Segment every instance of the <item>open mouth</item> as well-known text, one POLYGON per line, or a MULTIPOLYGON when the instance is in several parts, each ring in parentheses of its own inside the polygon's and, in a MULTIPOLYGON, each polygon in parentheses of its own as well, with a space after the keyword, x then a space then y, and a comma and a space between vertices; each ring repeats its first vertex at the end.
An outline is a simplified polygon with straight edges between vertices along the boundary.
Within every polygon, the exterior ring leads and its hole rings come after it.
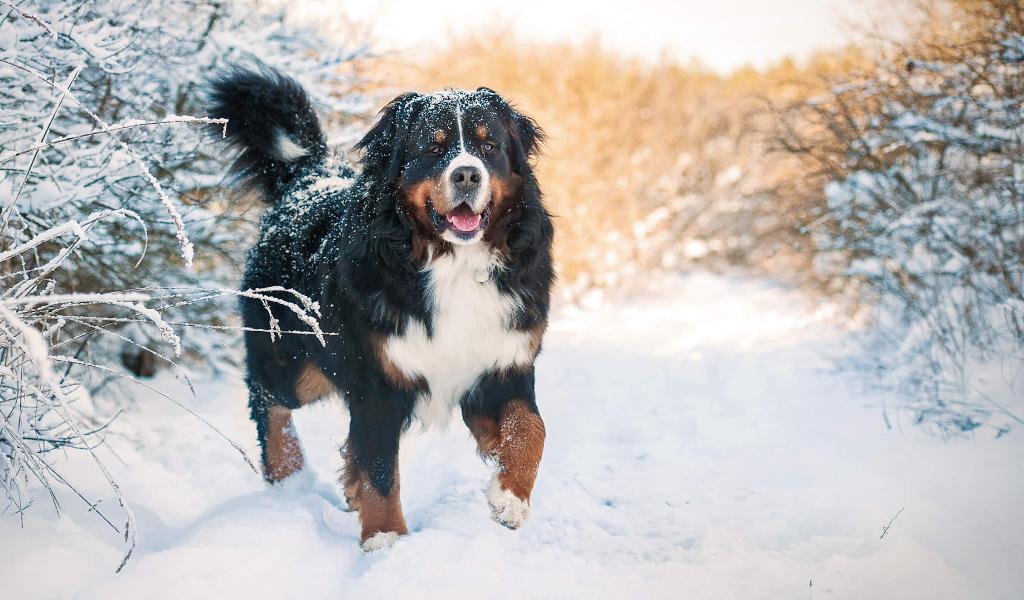
POLYGON ((462 203, 443 216, 434 209, 432 201, 429 206, 432 219, 439 232, 450 231, 456 236, 463 239, 471 239, 479 232, 487 227, 490 213, 490 203, 481 214, 475 213, 468 204, 462 203))

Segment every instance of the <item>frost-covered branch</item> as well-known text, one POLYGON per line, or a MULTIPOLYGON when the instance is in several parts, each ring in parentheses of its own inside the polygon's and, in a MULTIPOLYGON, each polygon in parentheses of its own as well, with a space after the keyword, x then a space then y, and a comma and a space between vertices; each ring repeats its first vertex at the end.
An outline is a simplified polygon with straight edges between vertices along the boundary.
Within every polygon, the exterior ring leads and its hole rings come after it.
MULTIPOLYGON (((114 418, 93 395, 119 384, 151 387, 129 367, 124 355, 149 356, 170 367, 191 386, 188 369, 232 360, 238 330, 233 301, 245 296, 267 304, 278 317, 296 324, 291 331, 269 330, 268 335, 304 334, 325 342, 318 307, 310 298, 283 288, 234 291, 238 264, 255 223, 245 202, 227 202, 219 192, 224 156, 207 149, 203 125, 224 125, 226 121, 203 116, 205 78, 228 65, 260 60, 301 78, 321 105, 337 116, 364 112, 365 99, 351 92, 359 75, 343 69, 367 53, 365 46, 338 48, 326 40, 322 31, 297 21, 272 0, 0 0, 0 121, 0 494, 9 500, 3 513, 21 513, 42 496, 61 511, 61 490, 88 504, 91 511, 124 536, 129 559, 135 538, 134 519, 118 483, 97 452, 114 418), (59 467, 58 458, 65 451, 87 452, 124 517, 116 516, 59 467)), ((255 469, 243 449, 194 410, 163 393, 159 394, 220 435, 255 469)))
POLYGON ((827 214, 813 223, 819 268, 866 294, 875 307, 875 327, 868 336, 874 363, 867 365, 882 387, 896 392, 918 421, 935 427, 944 434, 969 431, 988 424, 1001 434, 1020 420, 980 393, 972 380, 974 371, 995 362, 1013 378, 1024 370, 1024 8, 1015 0, 987 0, 983 2, 930 2, 920 17, 920 33, 910 42, 892 42, 867 68, 840 76, 823 96, 789 109, 779 136, 781 147, 817 166, 827 214))

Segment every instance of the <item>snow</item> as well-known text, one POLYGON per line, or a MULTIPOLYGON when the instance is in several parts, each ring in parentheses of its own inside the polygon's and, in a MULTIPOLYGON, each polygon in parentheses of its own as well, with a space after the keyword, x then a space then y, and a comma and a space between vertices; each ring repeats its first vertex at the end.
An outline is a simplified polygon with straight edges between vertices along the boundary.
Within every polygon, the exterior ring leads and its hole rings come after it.
MULTIPOLYGON (((1017 598, 1024 580, 1024 534, 1021 432, 940 440, 912 427, 884 428, 878 398, 833 371, 831 358, 847 334, 833 324, 833 308, 767 282, 699 274, 665 282, 639 300, 606 300, 556 311, 538 366, 538 395, 548 440, 527 524, 513 532, 492 522, 484 493, 490 474, 462 424, 410 434, 403 440, 401 493, 411 534, 374 553, 360 550, 357 515, 347 512, 336 478, 347 419, 337 400, 297 410, 296 423, 307 457, 307 469, 276 488, 268 488, 222 439, 156 395, 141 390, 135 407, 115 423, 108 447, 98 450, 134 507, 138 528, 137 548, 121 574, 113 574, 125 550, 121 539, 66 490, 59 491, 61 518, 42 500, 22 515, 0 518, 0 577, 7 598, 362 597, 607 598, 1017 598)), ((243 384, 237 376, 198 382, 196 398, 165 372, 155 385, 204 417, 255 455, 255 430, 247 418, 243 384)), ((124 521, 100 478, 90 482, 85 453, 68 452, 56 465, 75 474, 116 524, 124 521)), ((1022 400, 1010 399, 1006 408, 1020 412, 1022 400)))

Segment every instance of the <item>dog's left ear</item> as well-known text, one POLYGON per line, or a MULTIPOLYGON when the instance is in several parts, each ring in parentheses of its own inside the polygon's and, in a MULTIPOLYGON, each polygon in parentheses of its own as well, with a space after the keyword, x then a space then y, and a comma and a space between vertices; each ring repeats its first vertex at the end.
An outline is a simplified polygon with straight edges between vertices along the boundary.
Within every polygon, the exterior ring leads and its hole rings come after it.
POLYGON ((404 148, 406 144, 409 127, 417 111, 417 99, 421 98, 421 94, 410 92, 396 97, 380 111, 380 118, 360 141, 353 146, 364 151, 361 163, 365 171, 373 173, 390 181, 396 179, 400 175, 404 159, 404 148))
POLYGON ((490 97, 504 117, 513 146, 512 159, 512 168, 518 174, 522 175, 529 169, 532 161, 537 155, 545 139, 545 134, 538 124, 530 117, 520 112, 496 92, 490 88, 480 87, 476 91, 490 97))

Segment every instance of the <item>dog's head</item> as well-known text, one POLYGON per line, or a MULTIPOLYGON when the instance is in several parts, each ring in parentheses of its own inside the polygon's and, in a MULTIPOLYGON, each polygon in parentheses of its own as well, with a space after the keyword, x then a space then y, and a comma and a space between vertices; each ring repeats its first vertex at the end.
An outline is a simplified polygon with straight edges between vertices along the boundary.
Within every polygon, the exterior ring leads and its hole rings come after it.
POLYGON ((534 121, 516 110, 493 90, 481 88, 476 91, 448 90, 431 94, 408 93, 395 98, 382 110, 380 119, 356 146, 365 150, 362 162, 365 171, 393 186, 398 191, 399 209, 415 232, 429 240, 444 240, 453 244, 472 244, 484 239, 496 239, 495 230, 514 207, 525 182, 533 182, 531 162, 544 135, 534 121))

